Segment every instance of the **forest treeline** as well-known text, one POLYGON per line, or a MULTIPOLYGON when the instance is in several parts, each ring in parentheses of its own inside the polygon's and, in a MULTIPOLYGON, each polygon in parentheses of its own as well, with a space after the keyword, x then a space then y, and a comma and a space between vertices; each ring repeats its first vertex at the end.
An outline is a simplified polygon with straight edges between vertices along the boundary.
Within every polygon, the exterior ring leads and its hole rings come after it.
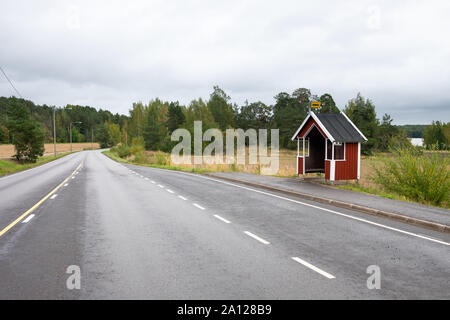
MULTIPOLYGON (((279 129, 280 147, 287 148, 295 148, 296 144, 290 141, 292 135, 307 115, 309 101, 313 97, 321 102, 321 108, 313 110, 318 113, 336 113, 340 112, 332 96, 327 93, 314 97, 309 89, 300 88, 290 93, 282 92, 276 95, 274 105, 267 105, 261 101, 251 102, 246 101, 243 105, 234 104, 224 90, 215 85, 207 101, 201 98, 192 100, 188 105, 182 105, 178 102, 163 101, 157 98, 146 104, 139 102, 133 103, 128 115, 113 114, 109 111, 86 106, 70 105, 63 107, 55 107, 57 142, 69 142, 69 127, 72 122, 72 142, 100 141, 102 147, 109 147, 120 143, 128 145, 140 140, 148 150, 170 151, 175 143, 170 138, 172 131, 178 128, 185 128, 193 132, 194 121, 201 120, 203 124, 203 130, 218 128, 224 131, 228 128, 241 128, 245 130, 251 128, 279 129)), ((423 136, 427 145, 440 149, 448 149, 450 140, 449 133, 450 123, 433 122, 431 126, 396 126, 392 124, 392 119, 388 114, 384 114, 381 119, 377 118, 375 107, 372 101, 358 94, 355 98, 349 100, 342 110, 360 129, 369 140, 362 145, 362 153, 369 154, 375 151, 387 151, 392 147, 409 144, 408 136, 413 137, 423 136)), ((14 110, 20 106, 41 129, 43 138, 47 142, 53 142, 53 106, 35 105, 32 101, 11 97, 0 97, 0 143, 14 143, 13 125, 10 118, 14 110)))
MULTIPOLYGON (((71 122, 73 123, 72 128, 72 142, 90 142, 92 138, 92 131, 94 134, 94 142, 96 140, 106 124, 115 124, 122 126, 128 119, 126 115, 113 114, 109 111, 95 108, 88 106, 67 105, 64 107, 55 107, 56 136, 58 143, 64 143, 69 142, 69 127, 71 122)), ((30 115, 40 126, 44 135, 45 142, 53 142, 53 110, 54 106, 42 105, 36 105, 31 101, 12 97, 8 98, 4 97, 0 97, 0 143, 13 143, 13 136, 8 128, 8 120, 17 108, 23 110, 23 117, 30 115)))

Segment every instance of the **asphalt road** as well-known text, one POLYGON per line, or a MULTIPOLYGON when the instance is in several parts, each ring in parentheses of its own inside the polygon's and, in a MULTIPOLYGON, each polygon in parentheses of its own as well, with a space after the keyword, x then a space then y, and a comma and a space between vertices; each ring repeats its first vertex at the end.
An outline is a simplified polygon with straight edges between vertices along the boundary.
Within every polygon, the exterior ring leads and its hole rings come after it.
POLYGON ((64 157, 49 164, 0 179, 0 299, 7 299, 328 299, 450 299, 450 239, 448 235, 343 209, 307 201, 193 174, 120 164, 109 159, 98 151, 85 151, 64 157), (67 279, 72 276, 66 272, 69 266, 78 266, 81 272, 80 289, 67 289, 67 279), (369 289, 367 268, 373 265, 380 267, 380 289, 369 289), (40 202, 39 206, 27 215, 22 214, 40 202))

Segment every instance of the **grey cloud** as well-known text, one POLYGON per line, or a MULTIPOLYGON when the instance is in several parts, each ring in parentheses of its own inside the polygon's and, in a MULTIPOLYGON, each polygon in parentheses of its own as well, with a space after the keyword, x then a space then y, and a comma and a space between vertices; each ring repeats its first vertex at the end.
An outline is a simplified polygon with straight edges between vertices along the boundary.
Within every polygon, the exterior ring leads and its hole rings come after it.
MULTIPOLYGON (((379 114, 390 113, 397 123, 426 123, 434 119, 449 121, 450 81, 450 40, 446 34, 450 24, 445 14, 450 7, 446 1, 403 2, 405 1, 326 1, 303 2, 295 1, 131 1, 69 1, 17 1, 0 3, 0 62, 24 96, 38 103, 57 104, 76 103, 109 109, 115 112, 127 113, 133 101, 147 101, 155 97, 188 103, 199 96, 207 98, 213 85, 219 85, 232 96, 233 103, 261 100, 268 104, 273 103, 273 97, 280 91, 291 92, 300 86, 310 88, 315 93, 331 93, 341 108, 359 92, 373 100, 379 114)), ((0 80, 0 95, 8 96, 13 94, 8 84, 0 80)))

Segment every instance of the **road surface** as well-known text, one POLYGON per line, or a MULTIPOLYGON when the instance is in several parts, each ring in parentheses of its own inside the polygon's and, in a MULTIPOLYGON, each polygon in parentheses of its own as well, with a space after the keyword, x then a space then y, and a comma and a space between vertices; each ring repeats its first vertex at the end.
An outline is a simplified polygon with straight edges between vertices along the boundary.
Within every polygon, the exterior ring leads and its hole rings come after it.
POLYGON ((252 188, 193 174, 120 164, 108 158, 99 151, 86 151, 70 155, 42 166, 0 179, 0 299, 7 299, 320 299, 450 299, 450 239, 449 235, 359 213, 252 188), (368 289, 369 265, 380 269, 380 288, 368 289), (69 265, 80 269, 80 289, 67 287, 68 280, 74 273, 66 273, 69 265))

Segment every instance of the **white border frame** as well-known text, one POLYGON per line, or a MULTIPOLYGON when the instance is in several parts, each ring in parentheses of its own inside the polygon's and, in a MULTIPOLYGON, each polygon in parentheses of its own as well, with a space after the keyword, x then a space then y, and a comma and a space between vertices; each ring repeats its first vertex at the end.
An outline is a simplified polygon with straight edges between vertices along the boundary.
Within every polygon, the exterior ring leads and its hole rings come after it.
POLYGON ((306 124, 310 117, 312 117, 316 122, 319 126, 320 129, 324 132, 328 139, 332 142, 336 141, 335 140, 334 138, 328 131, 320 121, 316 115, 312 112, 305 118, 305 119, 298 129, 297 129, 296 133, 292 136, 291 140, 294 141, 297 136, 305 124, 306 124))
POLYGON ((316 121, 319 126, 328 137, 329 137, 330 141, 335 142, 335 141, 334 137, 330 134, 323 124, 322 124, 317 116, 312 112, 311 111, 311 115, 315 121, 316 121))
POLYGON ((357 167, 357 180, 361 179, 360 178, 360 173, 361 157, 361 144, 362 143, 358 142, 358 157, 357 162, 358 160, 357 167))
MULTIPOLYGON (((309 150, 310 145, 310 141, 309 138, 306 138, 307 143, 308 155, 305 155, 305 157, 309 157, 310 149, 309 150)), ((299 146, 298 144, 298 157, 303 158, 303 150, 302 151, 302 155, 300 155, 300 151, 299 146)), ((305 138, 300 139, 302 140, 305 138)), ((303 148, 303 146, 301 147, 303 148)))
MULTIPOLYGON (((327 151, 326 149, 325 156, 325 160, 332 161, 346 161, 346 144, 348 144, 344 142, 342 143, 344 146, 344 159, 334 159, 334 153, 335 153, 334 150, 335 144, 333 141, 332 146, 332 157, 333 159, 328 159, 327 156, 327 151)), ((327 145, 327 143, 325 144, 327 145)), ((327 146, 325 147, 327 148, 327 146)))

